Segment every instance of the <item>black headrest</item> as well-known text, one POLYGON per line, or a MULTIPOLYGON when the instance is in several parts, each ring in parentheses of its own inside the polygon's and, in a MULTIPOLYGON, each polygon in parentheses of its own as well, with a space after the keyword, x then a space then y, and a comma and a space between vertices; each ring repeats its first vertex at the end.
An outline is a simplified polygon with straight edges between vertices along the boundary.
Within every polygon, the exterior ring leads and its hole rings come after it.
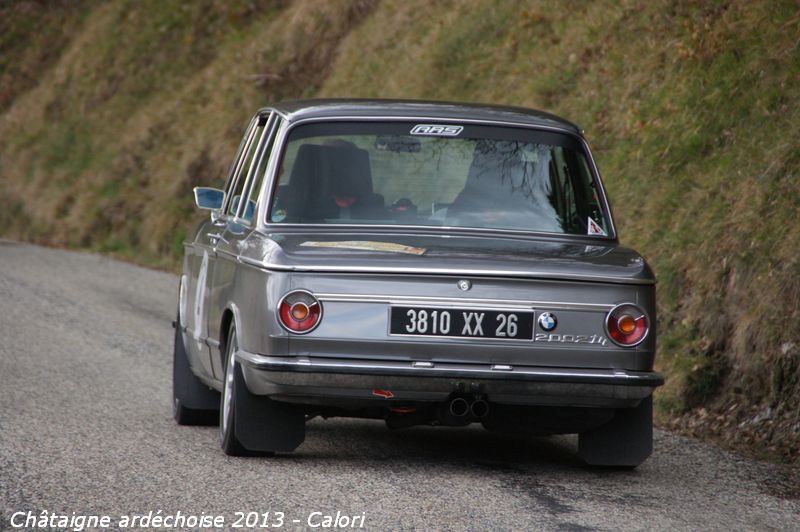
POLYGON ((330 165, 330 170, 332 193, 341 195, 361 197, 371 194, 373 190, 369 153, 352 145, 344 146, 324 146, 330 165))
POLYGON ((305 217, 310 211, 314 210, 311 204, 319 196, 322 187, 327 188, 327 180, 323 170, 325 166, 323 154, 318 145, 304 144, 298 149, 288 185, 286 206, 288 215, 292 221, 299 221, 301 217, 305 217))
POLYGON ((332 196, 347 196, 359 199, 372 194, 373 190, 369 153, 348 143, 344 145, 325 145, 303 144, 298 149, 288 187, 287 212, 293 218, 323 218, 329 216, 330 202, 332 196))

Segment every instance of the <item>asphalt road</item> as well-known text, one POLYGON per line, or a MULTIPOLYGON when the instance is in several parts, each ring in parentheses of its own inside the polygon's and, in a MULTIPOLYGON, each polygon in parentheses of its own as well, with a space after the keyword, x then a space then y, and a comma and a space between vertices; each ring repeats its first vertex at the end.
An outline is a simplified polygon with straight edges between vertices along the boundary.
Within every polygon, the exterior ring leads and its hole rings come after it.
POLYGON ((171 417, 171 322, 176 307, 177 277, 94 255, 47 249, 0 240, 0 529, 9 529, 14 512, 107 515, 118 525, 120 517, 161 511, 161 515, 221 515, 230 529, 238 512, 270 512, 269 523, 277 523, 275 512, 284 512, 285 529, 303 529, 311 513, 365 515, 365 529, 719 530, 800 530, 800 502, 797 498, 798 470, 758 462, 662 431, 656 431, 655 455, 633 473, 585 469, 577 459, 575 437, 517 438, 494 436, 478 427, 462 429, 418 428, 393 433, 378 421, 344 420, 310 421, 306 441, 295 454, 270 458, 230 458, 220 452, 216 427, 177 427, 171 417))

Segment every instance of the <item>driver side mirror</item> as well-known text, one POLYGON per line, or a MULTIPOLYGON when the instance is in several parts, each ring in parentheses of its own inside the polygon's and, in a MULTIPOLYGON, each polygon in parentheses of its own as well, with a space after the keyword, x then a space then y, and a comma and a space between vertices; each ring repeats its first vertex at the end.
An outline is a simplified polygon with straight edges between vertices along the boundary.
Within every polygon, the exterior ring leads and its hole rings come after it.
POLYGON ((218 210, 222 207, 224 200, 224 191, 209 187, 195 187, 193 191, 194 191, 195 202, 198 208, 206 210, 218 210))

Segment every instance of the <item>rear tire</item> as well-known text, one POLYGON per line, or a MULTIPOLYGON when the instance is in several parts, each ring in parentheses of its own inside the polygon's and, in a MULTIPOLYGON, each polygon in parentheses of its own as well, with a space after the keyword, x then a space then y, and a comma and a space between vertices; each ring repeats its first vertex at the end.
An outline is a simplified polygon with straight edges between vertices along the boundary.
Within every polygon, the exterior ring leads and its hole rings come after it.
POLYGON ((175 325, 174 347, 173 354, 173 416, 178 425, 215 425, 218 421, 219 393, 205 385, 191 370, 184 344, 182 327, 179 319, 177 319, 175 325))
POLYGON ((235 354, 238 349, 238 340, 234 324, 232 323, 227 337, 226 356, 226 370, 223 391, 220 400, 220 436, 221 446, 226 455, 235 456, 270 455, 276 452, 292 452, 303 442, 305 434, 305 414, 295 406, 274 401, 267 397, 253 394, 247 389, 241 365, 236 359, 235 354))
POLYGON ((597 466, 607 466, 625 468, 634 468, 642 463, 652 454, 653 442, 652 415, 652 396, 642 400, 638 407, 627 409, 619 409, 612 420, 597 428, 579 434, 579 455, 587 464, 597 466))

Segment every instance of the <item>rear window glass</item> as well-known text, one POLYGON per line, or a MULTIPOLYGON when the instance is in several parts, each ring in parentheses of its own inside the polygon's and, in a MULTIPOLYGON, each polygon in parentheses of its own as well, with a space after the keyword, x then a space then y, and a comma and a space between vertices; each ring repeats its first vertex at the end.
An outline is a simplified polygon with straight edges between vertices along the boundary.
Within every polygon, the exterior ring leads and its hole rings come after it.
POLYGON ((401 122, 326 122, 299 126, 292 129, 282 155, 277 184, 268 216, 270 223, 313 224, 410 225, 523 230, 549 233, 603 235, 608 233, 608 221, 581 144, 570 135, 519 128, 467 125, 449 131, 449 136, 410 133, 420 129, 418 124, 401 122))

